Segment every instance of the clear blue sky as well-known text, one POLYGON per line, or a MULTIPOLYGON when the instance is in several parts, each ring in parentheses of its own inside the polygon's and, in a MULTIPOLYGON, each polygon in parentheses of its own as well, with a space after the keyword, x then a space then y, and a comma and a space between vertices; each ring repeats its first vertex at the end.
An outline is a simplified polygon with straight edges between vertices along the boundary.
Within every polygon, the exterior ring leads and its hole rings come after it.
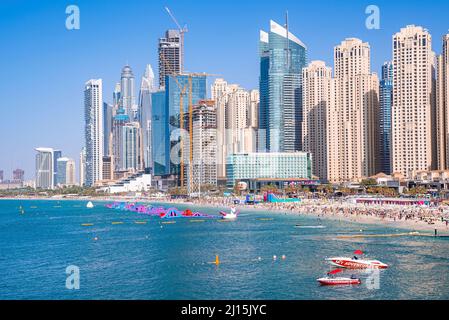
POLYGON ((60 148, 64 155, 78 159, 83 142, 83 84, 89 78, 103 78, 104 101, 111 101, 114 83, 119 80, 121 67, 128 61, 134 71, 138 85, 146 64, 150 62, 157 73, 157 41, 166 29, 175 27, 163 7, 169 6, 181 24, 187 23, 189 28, 186 38, 186 70, 219 74, 229 81, 238 83, 248 89, 257 88, 259 75, 257 54, 259 29, 268 29, 270 18, 284 24, 285 10, 289 11, 290 30, 308 46, 308 60, 325 60, 332 67, 332 48, 346 37, 358 37, 371 44, 373 71, 379 72, 382 62, 391 58, 391 35, 408 24, 421 25, 429 29, 433 37, 433 48, 437 53, 441 53, 441 36, 449 30, 449 0, 424 1, 360 1, 242 0, 213 1, 209 0, 174 1, 142 0, 74 0, 70 1, 50 0, 0 0, 0 62, 1 70, 0 83, 2 122, 0 128, 0 169, 5 171, 6 178, 10 178, 13 168, 25 168, 27 180, 34 178, 34 148, 40 146, 60 148), (65 27, 65 9, 71 3, 80 7, 81 30, 68 31, 65 27), (380 7, 381 30, 369 30, 365 28, 365 8, 371 3, 380 7))

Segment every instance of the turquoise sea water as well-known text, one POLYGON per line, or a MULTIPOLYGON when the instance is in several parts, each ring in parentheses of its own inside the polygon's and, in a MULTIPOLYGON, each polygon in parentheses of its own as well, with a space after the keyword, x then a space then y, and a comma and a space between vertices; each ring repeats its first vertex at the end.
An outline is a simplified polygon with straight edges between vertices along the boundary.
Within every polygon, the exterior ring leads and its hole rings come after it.
MULTIPOLYGON (((86 209, 86 201, 19 201, 1 200, 0 205, 0 299, 449 299, 449 239, 418 237, 376 238, 337 240, 335 235, 366 233, 396 233, 395 229, 336 221, 266 212, 243 211, 237 221, 232 222, 176 220, 175 224, 161 224, 163 220, 134 213, 107 209, 102 202, 94 203, 96 208, 86 209), (315 281, 330 269, 323 259, 336 255, 351 255, 355 249, 363 249, 371 258, 376 258, 390 265, 389 269, 379 271, 379 289, 371 289, 366 286, 368 274, 356 272, 362 279, 362 285, 353 287, 321 287, 315 281), (78 266, 80 271, 80 290, 66 290, 66 267, 70 265, 78 266), (295 224, 308 225, 320 225, 327 227, 322 229, 295 228, 295 224), (208 262, 214 261, 216 253, 223 262, 218 267, 208 262), (25 213, 20 215, 19 206, 24 208, 25 213), (147 221, 147 224, 136 224, 135 221, 147 221), (85 223, 93 223, 93 226, 81 226, 85 223), (273 255, 279 258, 273 262, 273 255)), ((219 208, 195 208, 205 213, 218 214, 219 208)))

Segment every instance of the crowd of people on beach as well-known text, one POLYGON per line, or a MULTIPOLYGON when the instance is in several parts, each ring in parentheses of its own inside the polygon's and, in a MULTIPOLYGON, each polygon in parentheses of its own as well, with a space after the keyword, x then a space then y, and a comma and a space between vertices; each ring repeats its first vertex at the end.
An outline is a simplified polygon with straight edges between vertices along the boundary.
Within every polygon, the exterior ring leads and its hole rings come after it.
MULTIPOLYGON (((250 207, 256 209, 267 210, 302 215, 311 215, 319 217, 326 217, 343 218, 354 221, 361 220, 358 218, 372 218, 372 220, 378 220, 392 222, 400 222, 398 221, 417 223, 439 226, 449 228, 449 214, 441 206, 391 205, 361 204, 351 203, 344 199, 327 200, 311 199, 306 199, 300 202, 277 202, 273 203, 265 202, 261 202, 251 205, 237 204, 241 209, 250 207)), ((187 201, 193 205, 229 207, 234 205, 234 199, 230 197, 226 198, 222 197, 209 197, 205 198, 190 199, 187 201)), ((179 200, 171 200, 175 202, 179 202, 179 200)))

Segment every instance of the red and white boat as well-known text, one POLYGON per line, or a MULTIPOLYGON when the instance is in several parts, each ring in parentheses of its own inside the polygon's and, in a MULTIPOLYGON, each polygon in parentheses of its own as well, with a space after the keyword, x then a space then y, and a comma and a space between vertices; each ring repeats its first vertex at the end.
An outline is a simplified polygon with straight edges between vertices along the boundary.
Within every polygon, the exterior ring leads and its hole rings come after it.
POLYGON ((332 275, 343 271, 341 269, 337 269, 328 273, 329 276, 317 279, 318 282, 322 285, 356 285, 361 284, 361 280, 359 278, 353 277, 333 277, 332 275))
MULTIPOLYGON (((326 261, 333 265, 341 268, 356 269, 384 269, 388 268, 388 265, 382 262, 377 260, 365 259, 357 258, 355 255, 353 258, 345 257, 335 257, 327 258, 326 261)), ((354 253, 360 255, 364 253, 357 249, 354 253)))

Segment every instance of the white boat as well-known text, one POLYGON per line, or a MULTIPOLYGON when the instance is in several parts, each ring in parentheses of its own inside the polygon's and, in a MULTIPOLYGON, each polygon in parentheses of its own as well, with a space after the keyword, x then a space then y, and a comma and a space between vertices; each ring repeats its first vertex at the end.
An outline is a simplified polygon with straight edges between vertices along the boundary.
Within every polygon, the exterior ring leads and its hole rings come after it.
POLYGON ((322 285, 354 285, 361 284, 361 280, 359 278, 339 277, 332 278, 330 277, 323 277, 316 280, 322 285))
POLYGON ((89 201, 86 206, 88 208, 93 208, 94 206, 92 202, 90 201, 89 201))
POLYGON ((325 259, 330 263, 330 264, 339 267, 351 269, 384 269, 388 268, 388 265, 384 263, 377 260, 372 260, 355 258, 343 257, 333 257, 325 259))
POLYGON ((222 211, 220 211, 221 216, 222 214, 222 219, 230 220, 234 220, 237 219, 238 213, 239 212, 234 209, 236 208, 231 208, 231 212, 229 213, 222 211))

